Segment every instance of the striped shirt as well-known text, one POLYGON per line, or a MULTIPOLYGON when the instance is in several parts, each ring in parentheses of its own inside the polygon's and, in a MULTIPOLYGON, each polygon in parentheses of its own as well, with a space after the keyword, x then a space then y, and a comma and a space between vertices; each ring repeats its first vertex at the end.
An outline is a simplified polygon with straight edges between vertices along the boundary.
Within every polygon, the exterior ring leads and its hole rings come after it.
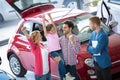
POLYGON ((76 65, 77 60, 77 56, 76 53, 77 55, 80 51, 80 41, 76 35, 73 35, 75 42, 75 44, 71 44, 71 43, 68 38, 67 38, 64 36, 60 37, 60 44, 64 58, 64 60, 66 65, 76 65))

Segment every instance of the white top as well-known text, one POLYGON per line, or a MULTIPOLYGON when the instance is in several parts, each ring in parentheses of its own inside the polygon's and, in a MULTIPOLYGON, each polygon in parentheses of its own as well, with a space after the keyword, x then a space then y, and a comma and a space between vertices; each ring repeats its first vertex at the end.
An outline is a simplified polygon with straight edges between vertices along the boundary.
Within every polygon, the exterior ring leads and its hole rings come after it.
MULTIPOLYGON (((42 58, 43 63, 42 61, 43 64, 43 75, 48 73, 49 71, 49 67, 48 54, 48 50, 46 46, 43 48, 41 48, 42 58)), ((45 43, 42 44, 47 45, 45 43)))

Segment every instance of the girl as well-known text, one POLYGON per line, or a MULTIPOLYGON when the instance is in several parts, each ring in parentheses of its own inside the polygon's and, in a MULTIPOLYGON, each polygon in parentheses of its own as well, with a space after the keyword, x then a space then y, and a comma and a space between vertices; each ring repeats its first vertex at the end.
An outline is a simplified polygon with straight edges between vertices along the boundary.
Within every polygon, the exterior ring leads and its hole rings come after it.
POLYGON ((50 54, 54 59, 54 60, 58 62, 58 70, 60 77, 61 80, 64 80, 62 79, 67 80, 72 80, 75 78, 69 75, 71 74, 67 73, 67 72, 65 68, 65 66, 63 60, 63 56, 61 50, 61 48, 59 42, 59 37, 58 36, 56 27, 50 14, 49 12, 48 15, 51 21, 51 24, 48 24, 46 27, 45 20, 45 16, 44 14, 42 18, 43 22, 43 27, 44 35, 46 36, 48 43, 48 49, 50 53, 50 54))

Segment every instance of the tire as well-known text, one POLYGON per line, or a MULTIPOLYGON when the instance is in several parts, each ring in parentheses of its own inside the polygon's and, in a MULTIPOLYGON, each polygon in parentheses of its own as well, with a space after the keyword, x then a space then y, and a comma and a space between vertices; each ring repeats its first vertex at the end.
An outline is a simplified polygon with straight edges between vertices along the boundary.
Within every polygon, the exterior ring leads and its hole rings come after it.
POLYGON ((0 25, 4 20, 4 19, 1 13, 0 14, 0 25))
POLYGON ((9 58, 9 63, 11 70, 15 76, 16 75, 18 77, 24 77, 24 75, 25 75, 27 71, 22 65, 20 61, 16 55, 14 54, 12 54, 9 58))
POLYGON ((67 8, 82 9, 83 9, 83 4, 84 0, 64 0, 63 5, 67 8))

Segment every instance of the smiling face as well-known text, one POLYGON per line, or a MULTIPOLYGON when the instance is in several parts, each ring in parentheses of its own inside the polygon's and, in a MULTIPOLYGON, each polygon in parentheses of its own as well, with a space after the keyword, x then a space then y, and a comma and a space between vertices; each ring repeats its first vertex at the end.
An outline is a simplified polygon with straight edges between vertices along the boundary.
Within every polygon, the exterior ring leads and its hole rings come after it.
POLYGON ((69 34, 71 32, 72 28, 69 28, 67 24, 63 24, 63 28, 62 28, 65 35, 69 34))

